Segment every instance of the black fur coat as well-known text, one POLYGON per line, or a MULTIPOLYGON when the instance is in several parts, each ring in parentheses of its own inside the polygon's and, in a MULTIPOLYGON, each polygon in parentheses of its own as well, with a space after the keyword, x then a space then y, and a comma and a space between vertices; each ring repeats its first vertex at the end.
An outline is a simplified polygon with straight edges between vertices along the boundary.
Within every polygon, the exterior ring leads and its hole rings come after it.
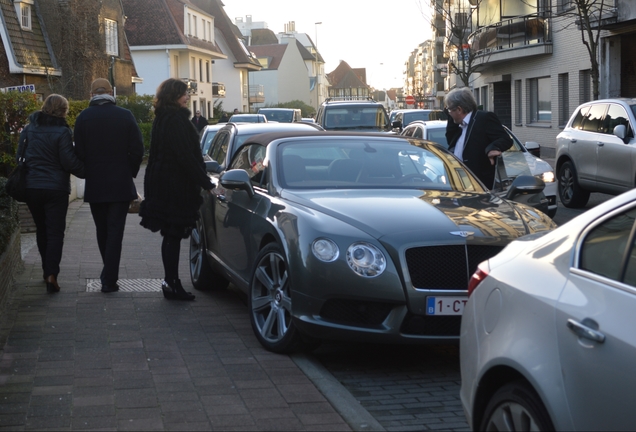
POLYGON ((190 120, 190 111, 185 108, 162 107, 157 109, 152 129, 149 157, 144 180, 144 197, 139 214, 142 218, 141 225, 155 232, 161 230, 162 234, 179 235, 186 238, 198 218, 198 210, 202 202, 201 189, 211 190, 212 185, 206 173, 197 132, 190 120))

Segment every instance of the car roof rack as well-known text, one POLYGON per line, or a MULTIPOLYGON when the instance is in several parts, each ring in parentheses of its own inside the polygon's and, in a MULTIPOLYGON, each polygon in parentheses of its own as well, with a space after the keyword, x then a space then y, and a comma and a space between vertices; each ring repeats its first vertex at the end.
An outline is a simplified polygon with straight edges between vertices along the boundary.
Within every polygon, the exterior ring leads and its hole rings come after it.
POLYGON ((327 103, 331 102, 356 101, 362 101, 377 102, 370 96, 345 96, 343 97, 330 97, 325 99, 326 104, 327 103))

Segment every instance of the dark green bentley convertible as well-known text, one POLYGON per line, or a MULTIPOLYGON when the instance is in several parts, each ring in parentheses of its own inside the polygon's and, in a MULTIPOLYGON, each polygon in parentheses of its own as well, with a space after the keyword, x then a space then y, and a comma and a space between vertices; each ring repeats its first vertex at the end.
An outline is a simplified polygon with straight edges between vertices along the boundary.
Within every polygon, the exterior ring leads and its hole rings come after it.
MULTIPOLYGON (((258 135, 247 140, 236 152, 227 171, 211 175, 215 188, 204 196, 199 222, 192 234, 190 248, 191 280, 197 289, 220 289, 231 283, 247 293, 250 318, 256 336, 263 346, 274 352, 289 352, 328 338, 393 343, 418 343, 457 340, 468 281, 478 264, 498 253, 514 238, 555 228, 551 219, 534 208, 491 194, 454 155, 433 143, 390 135, 328 132, 297 132, 258 135)), ((519 177, 508 195, 532 193, 543 189, 536 179, 519 177)), ((216 163, 208 162, 212 172, 216 163)))

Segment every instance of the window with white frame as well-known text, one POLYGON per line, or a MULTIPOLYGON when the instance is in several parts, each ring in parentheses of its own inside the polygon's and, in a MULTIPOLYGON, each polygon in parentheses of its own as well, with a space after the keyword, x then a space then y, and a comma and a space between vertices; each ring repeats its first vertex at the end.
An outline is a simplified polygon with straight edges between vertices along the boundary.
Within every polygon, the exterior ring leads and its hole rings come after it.
POLYGON ((109 19, 104 19, 104 26, 106 53, 110 55, 118 56, 118 30, 117 22, 109 19))
POLYGON ((208 61, 206 61, 205 65, 206 77, 206 81, 208 84, 211 80, 211 76, 210 71, 211 73, 210 66, 210 62, 208 61))
POLYGON ((558 123, 559 127, 564 127, 568 120, 570 115, 569 110, 569 77, 568 73, 558 74, 558 101, 559 105, 558 118, 558 123))
POLYGON ((196 61, 195 57, 191 57, 191 66, 189 76, 192 79, 196 80, 196 61))
POLYGON ((207 24, 209 38, 209 42, 210 40, 212 42, 214 39, 212 31, 212 25, 210 21, 208 21, 207 24))
POLYGON ((528 123, 551 123, 552 118, 551 101, 550 77, 528 79, 528 123))
POLYGON ((515 97, 515 125, 521 125, 522 123, 522 80, 516 80, 514 85, 515 97))
POLYGON ((187 15, 187 29, 186 33, 187 35, 191 35, 192 34, 191 23, 191 15, 189 12, 187 15))
POLYGON ((31 4, 21 3, 20 6, 20 22, 22 29, 28 30, 32 30, 31 4))
POLYGON ((199 82, 203 82, 203 60, 201 59, 199 59, 199 82))
POLYGON ((196 38, 198 37, 198 33, 197 28, 198 17, 195 15, 193 15, 193 30, 192 35, 196 38))

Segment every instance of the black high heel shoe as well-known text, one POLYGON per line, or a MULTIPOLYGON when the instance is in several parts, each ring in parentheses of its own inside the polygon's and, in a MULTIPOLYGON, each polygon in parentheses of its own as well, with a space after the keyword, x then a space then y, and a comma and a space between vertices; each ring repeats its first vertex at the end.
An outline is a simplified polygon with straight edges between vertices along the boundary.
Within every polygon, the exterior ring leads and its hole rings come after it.
POLYGON ((165 299, 174 300, 184 300, 189 301, 194 300, 196 296, 190 293, 185 291, 179 279, 177 279, 170 282, 170 283, 164 280, 162 283, 162 291, 165 299))
POLYGON ((49 293, 56 293, 60 291, 60 287, 56 279, 56 275, 51 275, 45 278, 47 291, 49 293))

